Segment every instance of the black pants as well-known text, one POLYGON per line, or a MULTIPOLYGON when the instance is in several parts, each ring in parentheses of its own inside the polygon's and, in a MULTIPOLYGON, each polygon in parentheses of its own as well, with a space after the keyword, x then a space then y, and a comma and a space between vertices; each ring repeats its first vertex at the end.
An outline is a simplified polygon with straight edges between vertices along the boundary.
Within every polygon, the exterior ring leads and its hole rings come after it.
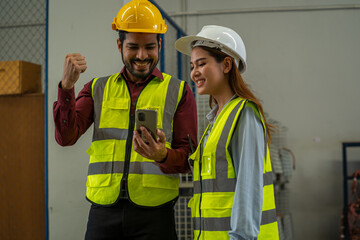
POLYGON ((120 200, 115 206, 107 207, 92 205, 90 210, 85 240, 175 240, 177 239, 175 227, 174 210, 174 203, 170 203, 157 208, 144 208, 136 206, 127 200, 120 200))

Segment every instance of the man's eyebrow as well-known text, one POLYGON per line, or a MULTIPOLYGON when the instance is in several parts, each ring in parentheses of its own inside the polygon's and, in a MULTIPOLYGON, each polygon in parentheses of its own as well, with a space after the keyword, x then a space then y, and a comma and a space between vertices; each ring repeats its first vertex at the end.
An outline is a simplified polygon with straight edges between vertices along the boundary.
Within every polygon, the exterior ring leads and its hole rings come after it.
POLYGON ((125 45, 130 46, 138 46, 138 44, 134 43, 128 43, 125 45))
POLYGON ((145 47, 152 47, 156 46, 156 45, 155 41, 154 43, 151 43, 145 44, 145 47))
MULTIPOLYGON (((139 44, 133 43, 128 43, 125 45, 130 46, 139 46, 139 44)), ((152 46, 156 45, 156 42, 151 43, 145 44, 145 46, 152 46)))

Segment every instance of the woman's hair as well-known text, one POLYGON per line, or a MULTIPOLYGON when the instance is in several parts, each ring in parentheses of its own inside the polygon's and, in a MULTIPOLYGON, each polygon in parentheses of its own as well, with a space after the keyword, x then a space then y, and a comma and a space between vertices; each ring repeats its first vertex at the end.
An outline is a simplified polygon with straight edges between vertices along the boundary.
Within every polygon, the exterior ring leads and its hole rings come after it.
MULTIPOLYGON (((251 101, 256 104, 263 118, 265 123, 267 136, 270 143, 271 138, 271 132, 273 132, 274 127, 266 121, 264 114, 262 105, 259 100, 252 92, 248 86, 244 81, 239 71, 233 58, 217 49, 207 47, 203 46, 199 46, 208 52, 210 56, 215 58, 216 62, 220 63, 223 62, 226 57, 232 58, 232 67, 228 75, 228 79, 230 87, 234 91, 236 95, 242 98, 247 99, 251 101)), ((216 104, 216 100, 210 95, 209 102, 210 108, 212 108, 214 103, 216 104)))

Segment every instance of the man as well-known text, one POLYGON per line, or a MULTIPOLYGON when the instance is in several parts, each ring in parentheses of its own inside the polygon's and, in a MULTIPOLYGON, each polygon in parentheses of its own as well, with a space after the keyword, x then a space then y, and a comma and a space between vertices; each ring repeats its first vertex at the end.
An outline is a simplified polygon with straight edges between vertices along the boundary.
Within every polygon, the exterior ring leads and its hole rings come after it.
POLYGON ((58 101, 54 103, 55 137, 57 142, 63 146, 73 145, 86 130, 94 123, 93 143, 87 152, 90 156, 87 184, 87 198, 92 204, 89 215, 85 239, 176 239, 174 215, 173 207, 178 195, 179 180, 174 173, 185 173, 190 170, 187 159, 190 149, 189 136, 193 145, 196 141, 197 126, 195 101, 190 89, 185 83, 159 71, 156 67, 161 47, 161 40, 159 34, 166 32, 166 26, 158 9, 146 0, 133 0, 121 8, 112 25, 113 29, 119 31, 118 47, 125 65, 121 72, 107 77, 96 78, 86 84, 75 100, 74 86, 80 75, 87 68, 85 58, 80 54, 68 54, 65 58, 63 77, 58 90, 58 101), (141 127, 141 132, 149 143, 145 143, 139 133, 135 129, 135 109, 156 109, 158 114, 157 140, 153 139, 145 127, 141 127))

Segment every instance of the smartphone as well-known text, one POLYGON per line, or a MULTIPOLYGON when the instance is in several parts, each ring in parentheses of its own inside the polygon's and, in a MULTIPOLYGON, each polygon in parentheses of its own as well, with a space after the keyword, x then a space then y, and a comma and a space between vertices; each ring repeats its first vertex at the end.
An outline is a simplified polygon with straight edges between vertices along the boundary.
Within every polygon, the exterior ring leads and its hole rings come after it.
POLYGON ((135 113, 136 130, 140 133, 141 136, 145 143, 149 143, 148 142, 145 136, 142 136, 141 132, 140 127, 143 126, 147 129, 155 141, 156 141, 157 137, 156 133, 157 129, 157 112, 156 110, 146 109, 137 109, 135 113))

